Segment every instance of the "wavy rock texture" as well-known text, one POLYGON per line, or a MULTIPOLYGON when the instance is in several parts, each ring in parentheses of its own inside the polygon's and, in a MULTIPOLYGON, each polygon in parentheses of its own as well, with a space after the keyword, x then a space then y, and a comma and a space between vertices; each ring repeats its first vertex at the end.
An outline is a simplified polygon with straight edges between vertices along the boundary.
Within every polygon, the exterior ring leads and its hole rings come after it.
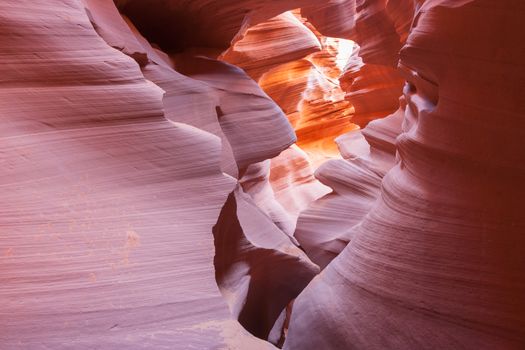
POLYGON ((185 123, 215 134, 221 138, 222 145, 221 168, 231 176, 238 177, 238 170, 231 146, 223 132, 217 116, 217 106, 219 106, 219 97, 212 88, 201 82, 189 78, 176 71, 174 65, 169 56, 154 47, 143 37, 135 26, 126 18, 121 16, 111 1, 103 0, 83 0, 86 5, 88 13, 95 28, 102 38, 111 46, 134 58, 140 65, 145 78, 153 82, 164 90, 163 102, 165 117, 171 121, 185 123))
POLYGON ((306 153, 297 146, 293 145, 273 159, 251 165, 244 174, 240 181, 243 189, 257 205, 273 222, 279 229, 288 235, 295 242, 293 237, 299 213, 308 207, 310 203, 328 193, 332 190, 319 182, 313 175, 313 168, 306 153))
MULTIPOLYGON (((295 224, 296 218, 293 217, 288 208, 284 206, 276 199, 276 195, 270 182, 271 163, 270 159, 262 162, 250 165, 247 169, 240 181, 243 191, 249 195, 263 213, 264 212, 278 228, 292 238, 295 228, 295 224)), ((276 158, 282 158, 280 156, 276 158)))
MULTIPOLYGON (((68 5, 58 2, 51 13, 41 3, 5 3, 1 12, 9 14, 5 27, 10 36, 1 42, 6 51, 2 110, 13 118, 2 128, 8 172, 4 173, 7 200, 14 209, 1 225, 13 231, 3 239, 7 287, 0 290, 8 302, 2 322, 2 343, 20 348, 59 347, 127 347, 162 348, 177 343, 196 348, 243 347, 268 348, 272 346, 253 338, 233 319, 215 283, 211 229, 236 181, 222 174, 221 169, 234 177, 252 163, 273 157, 295 140, 283 114, 255 84, 237 69, 220 62, 195 58, 183 67, 202 80, 195 80, 178 73, 170 57, 149 44, 131 23, 121 17, 110 1, 88 0, 68 5), (42 170, 40 176, 32 175, 29 164, 42 170), (264 130, 274 138, 260 137, 255 131, 264 130), (23 62, 32 69, 12 69, 23 62), (47 31, 39 32, 39 23, 46 23, 47 31), (253 128, 252 136, 239 133, 253 128)), ((253 271, 223 270, 230 278, 254 279, 249 288, 261 289, 256 283, 278 290, 279 298, 271 298, 272 293, 264 293, 257 299, 237 298, 241 315, 233 313, 253 333, 268 333, 283 310, 317 272, 316 268, 277 227, 267 239, 265 254, 255 259, 263 266, 277 263, 285 274, 272 270, 253 271)), ((234 228, 217 240, 237 241, 246 248, 258 251, 247 232, 258 230, 256 217, 264 228, 264 214, 254 205, 239 210, 239 218, 249 214, 253 222, 243 221, 243 238, 237 238, 234 228)), ((220 249, 214 260, 225 265, 232 256, 223 259, 220 249)), ((218 280, 222 292, 226 283, 218 280)))
MULTIPOLYGON (((209 59, 190 57, 186 55, 175 57, 178 70, 196 79, 189 78, 178 73, 170 57, 150 46, 132 24, 128 23, 151 60, 143 68, 144 74, 165 89, 164 105, 169 119, 175 121, 184 121, 214 133, 222 138, 224 170, 233 175, 244 174, 253 163, 275 156, 295 139, 292 131, 279 109, 244 72, 232 66, 209 59), (230 166, 232 159, 237 167, 233 171, 230 166), (208 101, 196 100, 200 97, 208 101), (193 97, 198 92, 197 98, 193 97)), ((239 210, 228 210, 231 206, 227 201, 215 229, 215 242, 216 250, 215 261, 217 281, 221 291, 227 300, 233 315, 253 334, 266 339, 276 319, 290 301, 295 297, 317 272, 317 267, 304 256, 298 263, 297 256, 300 252, 282 231, 275 228, 267 237, 267 245, 273 240, 272 250, 267 249, 262 255, 253 234, 268 224, 264 206, 238 205, 239 210), (270 269, 257 271, 255 266, 247 270, 237 267, 242 259, 256 262, 265 266, 279 264, 288 274, 280 274, 270 269), (269 288, 254 298, 253 290, 261 290, 261 283, 269 288), (240 219, 248 212, 252 222, 240 219), (271 288, 278 288, 279 297, 274 297, 271 288), (230 220, 237 220, 238 225, 229 225, 230 220), (229 242, 226 246, 221 242, 229 242), (243 249, 237 250, 237 245, 243 249)), ((236 193, 247 198, 239 188, 236 193)), ((122 35, 124 42, 129 39, 122 35)), ((268 199, 273 198, 268 192, 268 199)), ((113 13, 118 16, 113 7, 113 13)))
POLYGON ((404 115, 402 108, 396 114, 370 123, 365 129, 353 131, 342 136, 337 139, 341 153, 345 159, 333 159, 322 164, 315 173, 316 178, 334 191, 310 204, 299 216, 294 236, 305 250, 310 258, 320 266, 324 267, 343 250, 350 241, 353 235, 353 226, 358 225, 372 207, 380 193, 381 181, 386 172, 395 164, 395 139, 401 131, 401 124, 404 115))
POLYGON ((306 209, 309 204, 316 199, 330 192, 330 188, 323 185, 313 176, 313 166, 307 154, 295 144, 277 156, 271 160, 271 169, 269 179, 276 199, 287 211, 293 219, 293 227, 295 227, 299 213, 306 209))
POLYGON ((305 150, 316 164, 328 159, 338 156, 337 146, 334 141, 336 137, 351 130, 355 130, 357 126, 352 123, 354 110, 353 106, 344 99, 345 95, 339 84, 338 78, 341 74, 336 57, 337 49, 340 43, 338 41, 330 42, 324 38, 323 43, 324 50, 308 57, 313 66, 309 73, 306 87, 302 95, 302 99, 298 107, 299 116, 295 128, 298 139, 298 145, 305 150))
MULTIPOLYGON (((348 102, 343 100, 344 94, 338 86, 337 79, 341 73, 337 56, 338 40, 318 36, 314 29, 302 23, 296 13, 288 12, 250 28, 243 37, 221 56, 221 60, 240 66, 253 78, 259 81, 259 85, 278 103, 294 126, 299 145, 318 158, 317 164, 326 157, 338 156, 332 138, 356 127, 349 122, 352 110, 348 102)), ((271 161, 271 170, 268 162, 253 164, 241 180, 244 188, 252 197, 260 208, 285 232, 291 236, 294 230, 298 214, 312 201, 327 193, 328 189, 314 178, 308 155, 295 145, 271 161), (274 179, 271 187, 268 180, 270 176, 274 179)))
POLYGON ((295 302, 285 349, 339 348, 360 349, 430 349, 443 348, 466 349, 521 349, 525 343, 524 275, 525 271, 522 204, 524 173, 523 129, 515 126, 523 124, 522 116, 525 110, 523 92, 518 88, 523 82, 524 37, 521 28, 525 6, 519 1, 440 1, 425 1, 419 12, 406 45, 401 52, 401 66, 408 81, 405 95, 407 102, 403 130, 396 144, 400 159, 398 164, 384 176, 380 197, 363 221, 354 229, 352 241, 304 291, 295 302), (514 44, 502 46, 501 40, 514 44))
POLYGON ((330 0, 325 4, 302 8, 301 14, 323 35, 339 37, 353 40, 361 47, 354 50, 354 54, 340 79, 341 88, 346 92, 346 98, 353 106, 355 111, 352 122, 364 127, 369 122, 375 119, 384 117, 396 111, 398 107, 398 99, 401 94, 404 81, 395 68, 399 57, 398 53, 407 37, 414 13, 415 3, 405 0, 330 0))
POLYGON ((300 14, 307 19, 321 35, 350 39, 358 43, 361 47, 361 56, 366 63, 394 66, 397 62, 400 50, 407 37, 411 24, 416 3, 412 1, 400 0, 329 0, 325 4, 303 7, 300 14))
POLYGON ((338 82, 347 59, 339 48, 346 44, 349 56, 351 49, 351 43, 338 39, 324 37, 295 11, 291 11, 249 28, 243 36, 233 44, 231 48, 221 55, 220 59, 241 67, 275 100, 287 115, 294 128, 298 138, 298 145, 309 153, 311 157, 318 158, 317 164, 326 159, 338 156, 337 149, 333 141, 334 138, 357 127, 350 122, 354 108, 344 99, 345 95, 338 82))
POLYGON ((523 203, 525 174, 524 131, 525 36, 521 30, 525 9, 521 0, 285 0, 47 0, 5 0, 0 3, 0 153, 3 208, 0 214, 0 349, 271 349, 275 346, 293 349, 519 349, 525 348, 525 263, 523 203))
MULTIPOLYGON (((285 117, 257 85, 236 68, 213 60, 180 55, 174 58, 178 70, 196 79, 191 79, 176 72, 171 58, 150 46, 130 24, 151 59, 143 69, 144 74, 164 88, 167 92, 164 103, 169 119, 181 120, 180 106, 188 106, 188 100, 195 102, 185 109, 193 113, 182 117, 184 121, 212 132, 223 138, 223 164, 228 165, 224 169, 235 177, 239 169, 242 175, 251 164, 276 155, 294 140, 294 136, 286 121, 285 117), (209 103, 202 103, 194 98, 189 99, 187 95, 196 92, 209 103), (231 158, 238 169, 231 169, 231 158), (267 138, 268 133, 274 135, 272 139, 267 138), (196 111, 195 104, 200 107, 196 111)), ((303 255, 302 261, 296 263, 298 251, 283 232, 274 229, 272 237, 285 253, 269 250, 261 251, 249 233, 261 228, 240 219, 248 210, 253 221, 263 224, 267 221, 262 210, 253 206, 240 206, 238 211, 227 211, 227 203, 225 209, 229 219, 220 218, 215 230, 217 281, 221 291, 226 298, 233 314, 250 332, 266 339, 273 324, 286 305, 295 297, 317 272, 317 268, 303 255), (238 264, 230 261, 242 261, 243 257, 266 267, 256 273, 253 268, 247 271, 238 268, 238 264), (270 265, 280 265, 289 275, 271 275, 270 265), (259 289, 262 282, 266 287, 275 288, 276 292, 268 289, 254 298, 253 291, 259 289), (233 227, 227 223, 233 218, 243 223, 233 227), (234 249, 234 242, 242 248, 243 253, 234 249), (230 246, 224 247, 223 241, 229 242, 230 246), (252 293, 244 292, 245 285, 252 293), (229 296, 233 294, 240 295, 234 299, 229 296), (295 278, 290 278, 289 274, 296 274, 295 278)))
MULTIPOLYGON (((309 56, 326 78, 338 80, 337 95, 344 94, 345 99, 350 102, 349 118, 354 124, 341 124, 345 120, 332 117, 329 123, 320 119, 321 123, 313 124, 311 128, 314 132, 310 137, 317 151, 309 153, 318 165, 322 164, 315 174, 317 178, 332 188, 333 192, 309 206, 299 218, 295 235, 313 260, 324 267, 347 245, 352 236, 350 228, 358 223, 369 210, 377 197, 382 177, 393 166, 395 152, 394 141, 400 130, 403 110, 396 112, 383 121, 376 122, 363 131, 366 141, 355 125, 365 126, 371 121, 388 115, 398 108, 401 90, 404 80, 394 66, 398 48, 405 40, 414 7, 412 3, 365 1, 330 1, 325 4, 303 8, 300 14, 306 18, 306 23, 326 45, 324 51, 309 56), (323 34, 337 35, 365 43, 362 48, 355 44, 348 52, 352 54, 347 61, 337 62, 346 42, 327 43, 323 34), (343 13, 351 14, 353 20, 351 24, 344 21, 343 13), (350 130, 347 136, 340 136, 339 141, 333 142, 333 137, 350 130), (323 138, 318 131, 322 127, 327 136, 323 138), (344 159, 335 159, 340 151, 344 159), (386 17, 391 18, 385 22, 377 23, 386 17), (358 149, 366 149, 361 155, 358 149), (329 124, 334 125, 330 132, 329 124)), ((310 114, 317 118, 341 103, 341 96, 323 105, 316 103, 310 114)), ((298 129, 297 133, 300 141, 302 134, 298 129)))
POLYGON ((217 137, 184 124, 174 124, 163 118, 162 91, 144 78, 133 60, 111 48, 97 35, 79 2, 67 3, 55 1, 51 11, 49 1, 3 1, 0 5, 4 35, 2 39, 2 88, 0 92, 0 110, 4 120, 1 134, 3 170, 1 183, 5 206, 1 217, 2 237, 2 265, 0 295, 4 302, 0 323, 2 347, 9 349, 72 348, 169 348, 176 342, 199 348, 218 346, 243 348, 247 343, 262 347, 267 345, 250 336, 232 319, 215 283, 213 271, 213 243, 210 232, 226 195, 235 185, 219 168, 220 143, 217 137))
POLYGON ((265 0, 151 0, 147 2, 140 0, 115 0, 118 8, 136 24, 140 26, 143 33, 147 38, 169 52, 182 52, 191 49, 217 55, 229 48, 232 43, 242 38, 250 26, 254 26, 286 11, 315 3, 313 0, 285 0, 281 1, 265 0))
POLYGON ((399 106, 398 101, 404 84, 404 80, 399 73, 397 69, 391 66, 376 64, 365 64, 360 56, 361 48, 355 47, 353 54, 340 78, 340 85, 342 90, 346 92, 345 99, 351 103, 354 109, 354 114, 352 118, 352 122, 363 127, 373 120, 384 117, 394 112, 399 106))
POLYGON ((250 198, 238 187, 230 196, 224 207, 214 231, 216 241, 217 253, 215 257, 216 272, 219 285, 232 310, 233 315, 252 333, 263 339, 267 339, 278 317, 291 301, 290 295, 297 296, 306 285, 318 272, 318 266, 310 262, 302 251, 291 244, 289 239, 272 222, 268 217, 260 214, 260 210, 250 198))
POLYGON ((300 117, 299 110, 299 106, 303 97, 303 93, 306 89, 313 66, 311 62, 304 58, 280 65, 270 70, 259 79, 258 83, 263 89, 281 108, 288 118, 291 125, 296 129, 300 117))
MULTIPOLYGON (((355 31, 356 21, 357 5, 356 0, 328 0, 321 3, 316 3, 315 5, 302 7, 299 13, 321 34, 329 37, 344 38, 349 39, 355 31)), ((362 6, 362 0, 360 4, 362 6)))
POLYGON ((198 80, 202 81, 215 90, 219 98, 219 105, 217 111, 220 124, 230 143, 239 169, 242 173, 247 166, 276 156, 295 141, 295 136, 282 111, 260 88, 257 84, 246 75, 243 71, 236 67, 223 62, 205 58, 182 56, 177 56, 176 61, 177 69, 184 74, 198 80))
POLYGON ((338 136, 358 127, 351 122, 354 110, 351 104, 344 100, 345 95, 340 86, 338 81, 341 71, 338 66, 337 50, 341 44, 337 39, 330 40, 324 37, 320 37, 323 49, 302 59, 278 66, 270 70, 260 78, 259 83, 264 90, 278 103, 286 114, 297 135, 297 145, 307 152, 314 164, 318 165, 324 160, 338 156, 337 148, 333 140, 338 136))
POLYGON ((238 41, 220 57, 223 60, 239 67, 246 71, 248 75, 257 81, 265 73, 272 68, 288 62, 300 59, 314 52, 321 50, 321 46, 316 36, 305 26, 290 12, 286 12, 248 29, 241 40, 238 41))

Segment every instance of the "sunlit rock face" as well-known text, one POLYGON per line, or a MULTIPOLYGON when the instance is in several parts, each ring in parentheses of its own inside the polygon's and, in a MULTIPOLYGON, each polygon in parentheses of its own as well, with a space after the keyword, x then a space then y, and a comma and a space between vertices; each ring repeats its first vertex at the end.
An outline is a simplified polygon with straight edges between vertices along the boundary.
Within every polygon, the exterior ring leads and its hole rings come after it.
POLYGON ((525 254, 523 205, 525 173, 524 125, 525 35, 522 29, 525 7, 521 0, 282 0, 45 0, 4 0, 0 2, 0 150, 3 208, 0 217, 0 300, 4 301, 0 321, 0 349, 525 349, 525 254))
POLYGON ((290 12, 286 12, 269 20, 249 28, 240 40, 235 43, 231 48, 221 55, 221 59, 236 65, 242 68, 256 81, 265 73, 272 68, 288 62, 300 59, 314 52, 321 50, 320 44, 316 36, 305 26, 290 12))
POLYGON ((395 163, 395 140, 401 131, 404 110, 400 108, 398 112, 386 118, 372 122, 365 129, 353 131, 339 137, 336 141, 341 151, 342 159, 333 159, 322 164, 317 170, 315 176, 324 184, 331 188, 332 192, 314 202, 301 212, 296 225, 295 237, 313 261, 323 268, 345 248, 353 236, 353 227, 360 224, 361 220, 367 215, 380 194, 381 180, 386 173, 395 163))
POLYGON ((399 48, 405 40, 408 30, 407 21, 414 16, 414 4, 398 2, 385 3, 374 1, 362 2, 340 1, 321 6, 306 7, 300 11, 310 26, 314 25, 319 37, 324 33, 351 38, 363 46, 355 44, 349 49, 341 45, 352 41, 340 41, 333 52, 338 55, 323 55, 333 58, 332 70, 324 70, 326 75, 339 77, 339 91, 343 91, 345 102, 351 102, 352 113, 351 120, 354 124, 347 125, 345 129, 336 126, 335 130, 346 132, 326 141, 324 149, 331 149, 329 160, 321 158, 322 165, 317 169, 316 177, 334 191, 319 199, 300 214, 296 226, 295 236, 314 261, 324 267, 345 248, 353 235, 351 228, 359 223, 368 212, 380 193, 381 181, 386 172, 394 165, 396 152, 395 140, 401 131, 405 101, 399 98, 404 80, 396 67, 399 48), (340 13, 352 12, 354 23, 351 27, 341 21, 340 13), (380 119, 362 131, 357 126, 364 126, 374 119, 380 119), (336 60, 345 55, 345 63, 336 60), (400 13, 400 8, 406 9, 400 13))
POLYGON ((249 187, 258 204, 274 221, 284 231, 292 237, 299 213, 307 207, 309 203, 328 193, 330 189, 314 179, 313 172, 324 160, 341 157, 333 139, 346 132, 357 129, 357 125, 351 123, 353 107, 345 98, 345 94, 338 81, 354 47, 353 41, 324 37, 296 11, 290 11, 249 28, 241 39, 235 41, 231 48, 221 55, 220 59, 243 68, 281 108, 286 115, 297 136, 297 144, 273 159, 271 163, 255 165, 251 167, 249 179, 241 180, 249 187), (272 187, 268 186, 268 178, 272 178, 272 187))
POLYGON ((345 94, 340 85, 338 80, 342 73, 342 64, 346 57, 338 57, 338 49, 346 46, 348 57, 352 49, 352 42, 328 38, 320 36, 321 50, 302 59, 279 66, 266 73, 258 82, 261 86, 284 110, 297 135, 297 143, 300 148, 307 152, 316 167, 323 161, 339 155, 334 139, 346 132, 359 128, 352 121, 354 110, 353 106, 345 99, 345 94))
POLYGON ((323 5, 306 7, 302 9, 301 14, 323 35, 339 37, 353 40, 360 46, 347 64, 345 71, 340 80, 341 86, 346 93, 346 98, 353 106, 356 111, 351 121, 363 127, 370 121, 387 116, 397 110, 399 97, 403 86, 403 80, 396 69, 399 50, 406 40, 414 13, 415 2, 408 0, 332 0, 323 5))

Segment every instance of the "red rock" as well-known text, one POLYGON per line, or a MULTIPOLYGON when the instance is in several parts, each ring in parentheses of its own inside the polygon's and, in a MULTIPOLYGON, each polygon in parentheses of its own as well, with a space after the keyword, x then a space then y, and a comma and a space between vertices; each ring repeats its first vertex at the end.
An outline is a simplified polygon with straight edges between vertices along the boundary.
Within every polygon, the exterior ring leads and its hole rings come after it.
POLYGON ((339 68, 335 50, 339 46, 339 42, 333 40, 329 42, 327 38, 321 38, 323 45, 323 50, 317 53, 311 54, 307 58, 281 65, 269 71, 260 78, 259 84, 281 107, 286 114, 297 135, 297 145, 307 152, 315 167, 328 158, 338 157, 338 152, 334 140, 337 136, 358 127, 351 123, 353 108, 344 98, 344 94, 337 80, 341 72, 339 68))
POLYGON ((309 257, 316 263, 323 268, 344 249, 351 240, 353 235, 354 226, 358 225, 372 207, 380 193, 381 181, 386 172, 394 165, 396 151, 394 146, 395 138, 401 131, 401 124, 403 116, 403 110, 393 115, 370 123, 367 128, 350 132, 336 139, 344 159, 333 159, 322 164, 317 170, 315 176, 325 185, 332 188, 332 192, 310 204, 299 216, 294 236, 305 250, 309 257))
POLYGON ((0 223, 2 230, 2 265, 0 295, 4 302, 0 323, 2 348, 160 348, 182 343, 195 347, 265 345, 247 334, 232 318, 215 282, 213 268, 213 243, 210 233, 225 197, 235 184, 219 168, 220 143, 217 137, 193 127, 166 121, 162 108, 162 91, 143 77, 137 65, 132 59, 108 46, 94 30, 84 9, 77 3, 53 2, 51 11, 49 1, 16 1, 0 2, 3 30, 8 34, 2 37, 2 88, 0 92, 0 110, 5 120, 1 129, 2 159, 6 165, 1 174, 2 194, 6 204, 0 223))
POLYGON ((215 264, 218 285, 229 304, 232 314, 253 334, 263 339, 267 339, 273 326, 280 314, 318 272, 318 267, 309 260, 303 252, 292 244, 289 238, 278 229, 267 216, 263 215, 249 196, 243 193, 242 189, 239 188, 228 198, 214 231, 216 246, 215 264))
POLYGON ((257 84, 238 68, 223 62, 205 58, 182 56, 178 56, 176 65, 178 71, 197 80, 202 81, 215 90, 219 97, 218 120, 231 145, 239 169, 242 173, 248 165, 262 161, 276 156, 295 141, 295 136, 282 111, 261 89, 257 84))
POLYGON ((242 68, 256 81, 266 72, 271 69, 282 64, 301 59, 308 55, 321 49, 320 44, 316 36, 306 27, 290 12, 287 12, 269 20, 249 28, 241 40, 238 40, 231 48, 221 55, 221 59, 242 68))
POLYGON ((352 122, 364 127, 371 121, 392 114, 399 106, 398 100, 404 84, 404 80, 401 76, 396 68, 384 65, 368 64, 364 64, 361 57, 359 55, 360 49, 356 48, 344 72, 340 78, 340 87, 346 92, 345 99, 351 103, 354 109, 354 114, 352 117, 352 122))
POLYGON ((164 90, 163 103, 166 118, 174 122, 180 122, 191 125, 212 133, 220 137, 222 142, 222 154, 221 165, 223 170, 231 176, 238 177, 238 171, 231 147, 224 134, 217 118, 217 108, 219 104, 219 97, 212 88, 201 82, 187 77, 176 71, 170 57, 163 52, 155 48, 140 34, 138 30, 127 18, 123 18, 112 3, 106 0, 85 0, 88 12, 96 30, 107 43, 134 58, 140 65, 145 78, 153 82, 164 90))
POLYGON ((522 140, 521 116, 525 110, 522 90, 524 50, 522 24, 524 5, 517 1, 426 1, 416 17, 413 29, 401 54, 401 66, 408 81, 405 91, 407 105, 402 133, 397 139, 399 162, 383 179, 380 197, 368 214, 354 230, 351 242, 301 294, 294 304, 288 337, 284 349, 330 348, 389 349, 434 349, 438 348, 491 349, 521 349, 525 343, 525 312, 523 275, 525 271, 522 204, 524 174, 523 165, 524 150, 522 140), (517 44, 503 46, 501 40, 517 44))
POLYGON ((141 0, 114 0, 118 7, 125 14, 138 26, 139 22, 141 31, 150 41, 154 42, 169 52, 183 52, 190 48, 204 48, 204 52, 219 54, 233 43, 241 38, 249 27, 261 23, 286 11, 312 4, 313 0, 284 0, 280 1, 266 0, 243 0, 237 1, 211 0, 148 0, 147 4, 141 0), (171 35, 176 32, 176 36, 171 35))
POLYGON ((399 50, 406 40, 414 12, 415 5, 412 1, 400 0, 385 1, 381 0, 331 0, 325 4, 306 7, 300 13, 322 34, 342 37, 353 40, 360 46, 358 50, 354 48, 354 53, 343 74, 340 78, 342 88, 346 93, 346 98, 353 106, 355 110, 352 122, 364 127, 369 122, 375 119, 385 117, 398 109, 398 99, 402 92, 403 80, 396 69, 399 50))
POLYGON ((4 301, 0 321, 0 348, 12 349, 187 349, 254 349, 282 347, 294 349, 525 349, 525 252, 523 206, 525 171, 524 125, 525 37, 522 28, 525 5, 519 0, 280 0, 115 0, 41 1, 0 1, 0 151, 3 209, 0 213, 0 300, 4 301))
POLYGON ((271 164, 270 180, 276 199, 288 212, 293 219, 293 227, 295 227, 299 213, 306 209, 311 202, 322 196, 331 190, 320 183, 313 175, 313 165, 310 161, 308 155, 297 146, 293 145, 288 149, 282 152, 279 156, 272 159, 271 164))

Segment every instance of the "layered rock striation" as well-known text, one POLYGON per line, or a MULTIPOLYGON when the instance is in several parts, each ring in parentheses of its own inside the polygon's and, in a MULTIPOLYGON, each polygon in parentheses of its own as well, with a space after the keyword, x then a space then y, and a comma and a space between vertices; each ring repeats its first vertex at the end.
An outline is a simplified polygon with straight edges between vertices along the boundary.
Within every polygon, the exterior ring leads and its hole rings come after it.
POLYGON ((0 212, 0 339, 1 349, 189 349, 523 349, 525 342, 525 267, 523 203, 525 177, 523 136, 525 61, 523 22, 525 7, 520 0, 331 0, 327 1, 107 0, 5 0, 0 3, 0 146, 2 205, 0 212))
POLYGON ((351 242, 302 293, 295 303, 285 348, 426 349, 447 348, 476 349, 520 349, 525 342, 525 310, 523 301, 525 264, 523 248, 523 220, 521 200, 523 193, 523 147, 518 126, 523 112, 523 97, 518 88, 523 80, 523 45, 501 45, 501 39, 523 43, 523 33, 520 29, 524 7, 516 1, 441 1, 425 1, 417 13, 406 44, 401 51, 400 68, 406 81, 404 95, 407 102, 401 133, 395 142, 399 161, 383 178, 379 197, 363 220, 353 228, 351 242))

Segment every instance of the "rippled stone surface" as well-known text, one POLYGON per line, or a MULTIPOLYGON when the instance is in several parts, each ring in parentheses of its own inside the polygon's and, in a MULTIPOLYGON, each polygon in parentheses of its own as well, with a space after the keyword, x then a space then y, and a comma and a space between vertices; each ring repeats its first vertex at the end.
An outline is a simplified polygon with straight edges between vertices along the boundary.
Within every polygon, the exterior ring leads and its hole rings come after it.
POLYGON ((4 0, 0 2, 0 184, 3 204, 0 213, 0 349, 276 349, 523 349, 525 345, 525 254, 523 205, 525 173, 524 125, 525 35, 522 29, 525 7, 521 0, 283 0, 70 0, 4 0))

